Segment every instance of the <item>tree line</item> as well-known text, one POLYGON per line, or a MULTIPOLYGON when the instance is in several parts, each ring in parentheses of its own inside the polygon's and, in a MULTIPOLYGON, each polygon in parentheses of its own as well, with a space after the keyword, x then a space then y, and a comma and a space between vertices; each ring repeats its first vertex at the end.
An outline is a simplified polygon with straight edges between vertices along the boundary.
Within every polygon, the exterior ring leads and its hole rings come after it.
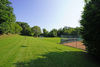
MULTIPOLYGON (((43 31, 39 26, 35 26, 31 27, 27 24, 29 23, 21 22, 16 22, 15 24, 18 26, 14 28, 16 28, 15 33, 18 34, 30 36, 39 37, 39 36, 44 37, 61 37, 61 35, 73 35, 78 36, 79 35, 80 27, 73 28, 71 27, 67 27, 67 26, 63 28, 61 28, 57 30, 58 29, 53 29, 50 31, 48 31, 48 30, 44 28, 43 31)), ((10 32, 9 31, 9 33, 10 33, 10 32)), ((12 34, 13 34, 13 33, 12 32, 12 34)))
POLYGON ((45 29, 43 29, 43 34, 42 35, 46 37, 61 37, 61 35, 70 35, 79 36, 80 27, 73 28, 71 27, 67 27, 66 25, 66 27, 58 29, 57 31, 57 29, 53 29, 49 32, 45 29))
POLYGON ((21 31, 20 29, 19 32, 21 35, 25 35, 37 37, 41 36, 42 37, 61 37, 61 35, 73 35, 78 36, 79 35, 80 27, 73 28, 71 27, 67 27, 67 26, 63 28, 61 28, 57 30, 58 29, 53 29, 49 32, 48 30, 44 28, 43 31, 39 26, 35 26, 31 27, 27 24, 29 23, 21 22, 16 22, 16 24, 17 24, 21 27, 21 31))

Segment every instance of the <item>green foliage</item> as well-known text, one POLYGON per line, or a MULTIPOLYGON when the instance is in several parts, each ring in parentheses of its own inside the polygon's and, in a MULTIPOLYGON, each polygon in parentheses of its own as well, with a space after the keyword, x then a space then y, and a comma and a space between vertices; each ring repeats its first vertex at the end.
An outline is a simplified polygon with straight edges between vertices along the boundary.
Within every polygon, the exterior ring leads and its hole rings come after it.
POLYGON ((88 3, 92 0, 84 0, 86 4, 87 3, 88 3))
POLYGON ((16 22, 17 24, 21 26, 22 29, 21 34, 24 35, 29 35, 29 36, 33 34, 30 27, 27 23, 23 22, 16 22))
POLYGON ((23 28, 16 23, 15 24, 15 33, 20 34, 21 34, 22 29, 23 28))
POLYGON ((11 33, 15 33, 15 32, 14 28, 15 30, 14 23, 16 19, 15 20, 15 15, 13 13, 13 8, 9 5, 12 3, 7 0, 0 0, 0 34, 4 34, 5 33, 6 34, 11 33), (6 27, 6 28, 5 29, 5 27, 6 27))
POLYGON ((10 29, 9 23, 8 25, 6 22, 2 22, 4 23, 0 24, 0 34, 8 34, 10 29))
POLYGON ((79 31, 80 33, 80 27, 73 28, 71 27, 63 27, 65 28, 61 28, 57 30, 58 29, 53 29, 49 32, 45 29, 43 29, 43 36, 46 37, 61 37, 63 35, 72 35, 78 37, 80 36, 79 31))
POLYGON ((81 27, 77 27, 73 29, 75 30, 72 32, 73 35, 81 37, 80 36, 80 31, 81 27))
POLYGON ((79 36, 80 27, 73 28, 71 27, 64 27, 62 31, 62 35, 70 35, 79 36))
POLYGON ((45 29, 43 29, 43 36, 46 37, 48 36, 48 31, 45 29))
POLYGON ((74 28, 68 27, 64 27, 63 30, 64 35, 66 35, 73 34, 74 28))
POLYGON ((57 29, 54 29, 50 31, 49 34, 50 37, 57 37, 57 29))
POLYGON ((60 36, 63 35, 63 29, 60 28, 57 32, 58 37, 62 37, 60 36))
POLYGON ((85 5, 84 11, 82 16, 82 20, 80 22, 82 26, 81 33, 84 40, 84 45, 86 45, 88 52, 89 53, 94 55, 100 57, 100 44, 99 46, 100 42, 99 43, 100 39, 100 0, 91 0, 90 2, 85 5))
POLYGON ((32 32, 33 32, 35 37, 38 37, 41 33, 41 28, 39 26, 35 26, 31 28, 32 32))

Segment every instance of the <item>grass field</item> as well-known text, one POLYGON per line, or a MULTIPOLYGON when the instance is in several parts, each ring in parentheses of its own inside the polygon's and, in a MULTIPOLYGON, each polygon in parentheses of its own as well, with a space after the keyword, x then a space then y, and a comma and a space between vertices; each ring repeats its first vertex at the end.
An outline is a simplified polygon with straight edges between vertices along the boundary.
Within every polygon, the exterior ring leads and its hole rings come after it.
POLYGON ((64 46, 60 44, 59 45, 60 39, 61 38, 36 38, 30 37, 26 36, 28 37, 16 35, 14 36, 4 37, 0 37, 0 67, 100 67, 100 66, 95 60, 90 58, 90 56, 89 56, 82 50, 70 47, 64 46))

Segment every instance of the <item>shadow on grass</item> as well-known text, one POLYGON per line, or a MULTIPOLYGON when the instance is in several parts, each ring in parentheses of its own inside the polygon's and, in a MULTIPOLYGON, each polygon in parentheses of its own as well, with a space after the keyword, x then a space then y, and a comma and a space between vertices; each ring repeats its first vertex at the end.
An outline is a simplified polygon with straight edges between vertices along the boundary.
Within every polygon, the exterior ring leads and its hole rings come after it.
POLYGON ((89 57, 86 53, 82 52, 79 52, 75 51, 77 52, 71 51, 69 52, 51 52, 40 56, 42 56, 42 57, 32 60, 31 60, 28 62, 19 62, 15 63, 15 66, 18 67, 100 67, 100 65, 95 61, 97 60, 92 59, 90 55, 89 57))
POLYGON ((21 47, 26 48, 24 47, 28 47, 29 46, 22 45, 21 47))

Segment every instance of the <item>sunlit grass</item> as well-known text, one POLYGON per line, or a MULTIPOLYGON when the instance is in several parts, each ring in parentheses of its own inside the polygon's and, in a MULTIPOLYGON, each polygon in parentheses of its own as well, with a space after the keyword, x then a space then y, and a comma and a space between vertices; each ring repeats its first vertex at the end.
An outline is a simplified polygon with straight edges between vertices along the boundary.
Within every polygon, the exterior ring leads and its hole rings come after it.
POLYGON ((98 64, 97 64, 92 60, 91 60, 86 57, 86 53, 82 50, 70 47, 64 46, 58 43, 60 43, 60 38, 36 38, 32 37, 15 35, 15 36, 4 37, 0 39, 0 67, 99 67, 98 64))

